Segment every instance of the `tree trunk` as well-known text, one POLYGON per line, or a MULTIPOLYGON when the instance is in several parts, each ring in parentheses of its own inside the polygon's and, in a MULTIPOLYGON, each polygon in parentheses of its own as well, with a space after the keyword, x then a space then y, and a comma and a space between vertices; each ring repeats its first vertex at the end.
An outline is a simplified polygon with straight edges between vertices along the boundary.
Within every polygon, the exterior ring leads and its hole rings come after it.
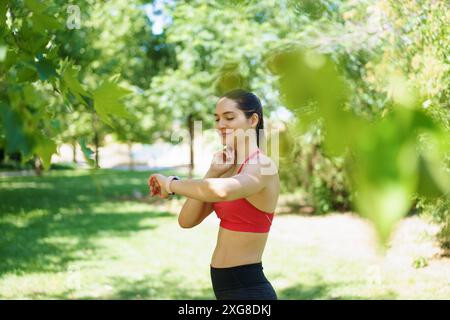
POLYGON ((132 143, 130 142, 127 143, 128 147, 128 151, 129 163, 129 170, 133 171, 134 169, 134 162, 132 154, 132 143))
POLYGON ((5 158, 5 150, 2 148, 0 148, 0 164, 4 162, 5 158))
POLYGON ((96 130, 94 138, 95 148, 95 166, 96 168, 100 168, 99 163, 99 140, 98 133, 96 130))
POLYGON ((34 159, 34 168, 36 176, 41 176, 42 174, 42 164, 39 157, 37 156, 35 156, 34 159))
POLYGON ((76 160, 77 154, 77 145, 76 141, 73 141, 72 144, 72 162, 76 164, 77 162, 77 158, 76 160))
POLYGON ((194 164, 194 125, 193 114, 189 114, 187 119, 189 131, 190 143, 190 158, 189 173, 189 177, 191 180, 193 176, 194 164))
POLYGON ((94 136, 95 154, 95 168, 100 168, 99 163, 99 141, 98 122, 98 118, 96 114, 94 114, 93 124, 94 132, 94 136))
POLYGON ((306 156, 307 158, 306 167, 307 173, 305 179, 305 188, 306 190, 310 190, 312 177, 313 175, 314 167, 316 159, 316 153, 317 149, 315 144, 313 143, 311 147, 311 153, 306 156))

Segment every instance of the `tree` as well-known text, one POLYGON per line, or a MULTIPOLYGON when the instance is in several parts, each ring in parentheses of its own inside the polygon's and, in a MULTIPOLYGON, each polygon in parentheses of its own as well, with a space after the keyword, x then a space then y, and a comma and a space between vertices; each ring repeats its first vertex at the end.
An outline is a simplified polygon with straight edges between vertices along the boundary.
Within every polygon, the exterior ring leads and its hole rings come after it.
MULTIPOLYGON (((84 136, 83 143, 94 142, 97 146, 101 143, 100 137, 106 133, 115 131, 115 120, 135 122, 138 118, 127 112, 123 104, 123 98, 130 93, 140 95, 156 73, 167 64, 171 64, 170 49, 163 45, 163 36, 152 36, 149 22, 138 0, 131 5, 118 1, 103 3, 87 0, 71 3, 82 9, 78 28, 72 29, 68 27, 70 18, 66 3, 62 1, 41 2, 37 0, 18 1, 10 0, 2 2, 0 12, 0 28, 2 36, 0 43, 0 105, 2 145, 8 153, 21 151, 23 161, 31 159, 35 153, 42 159, 45 167, 49 167, 52 154, 56 152, 56 143, 68 139, 69 132, 64 132, 64 128, 75 133, 72 142, 94 127, 94 135, 84 136), (95 114, 88 125, 84 114, 95 114), (79 115, 80 119, 69 116, 70 111, 79 115), (75 120, 71 125, 62 123, 68 120, 75 120), (94 122, 97 116, 102 122, 94 122), (121 81, 116 75, 121 74, 121 81)), ((81 150, 89 150, 86 145, 81 150)), ((135 132, 134 128, 127 136, 135 132)), ((141 107, 141 114, 146 111, 141 107)))

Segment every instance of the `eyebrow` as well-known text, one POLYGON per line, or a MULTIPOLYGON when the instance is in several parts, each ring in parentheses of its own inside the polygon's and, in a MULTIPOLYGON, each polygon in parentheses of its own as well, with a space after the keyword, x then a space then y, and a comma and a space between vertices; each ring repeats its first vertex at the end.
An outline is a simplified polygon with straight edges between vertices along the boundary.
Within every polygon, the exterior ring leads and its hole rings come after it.
MULTIPOLYGON (((233 114, 235 113, 231 111, 227 111, 223 113, 223 115, 231 113, 232 114, 233 114)), ((215 116, 219 115, 215 113, 214 113, 215 116)))

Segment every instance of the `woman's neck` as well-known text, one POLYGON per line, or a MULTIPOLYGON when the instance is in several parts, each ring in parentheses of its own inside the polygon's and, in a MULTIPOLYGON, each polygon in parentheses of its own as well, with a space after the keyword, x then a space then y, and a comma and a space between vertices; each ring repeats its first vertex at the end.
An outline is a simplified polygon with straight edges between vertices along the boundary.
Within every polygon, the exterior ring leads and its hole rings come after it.
POLYGON ((250 143, 247 139, 244 144, 240 145, 238 145, 235 149, 235 163, 239 165, 243 163, 248 157, 252 155, 259 149, 256 143, 250 143))

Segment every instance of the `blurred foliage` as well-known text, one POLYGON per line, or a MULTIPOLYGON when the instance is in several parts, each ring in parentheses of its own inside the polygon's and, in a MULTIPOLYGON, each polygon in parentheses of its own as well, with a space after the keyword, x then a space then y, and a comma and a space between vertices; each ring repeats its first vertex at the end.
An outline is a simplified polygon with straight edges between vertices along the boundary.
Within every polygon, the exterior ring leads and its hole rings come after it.
POLYGON ((450 198, 448 197, 444 198, 425 199, 423 198, 419 199, 417 207, 421 210, 426 217, 430 217, 434 222, 436 222, 442 226, 437 236, 442 248, 445 250, 444 254, 450 257, 450 198))
POLYGON ((1 3, 0 35, 0 95, 1 101, 0 148, 6 148, 6 153, 21 152, 23 162, 36 155, 42 159, 44 166, 48 168, 51 155, 56 152, 56 145, 63 142, 75 143, 83 136, 89 144, 100 146, 102 136, 109 132, 117 132, 119 140, 151 141, 151 135, 160 128, 145 114, 151 115, 145 96, 136 94, 147 88, 151 78, 167 65, 175 64, 169 49, 164 43, 164 37, 152 35, 150 23, 139 1, 131 5, 120 1, 99 2, 87 0, 73 1, 69 4, 63 1, 46 1, 30 0, 24 1, 8 0, 1 3), (72 18, 69 5, 78 5, 80 15, 77 20, 72 18), (134 97, 129 99, 125 109, 124 98, 128 93, 136 93, 134 97), (94 113, 98 114, 103 123, 96 123, 94 113), (80 23, 69 28, 69 21, 80 23))
POLYGON ((417 192, 422 196, 442 196, 449 193, 450 182, 448 170, 444 169, 442 162, 448 149, 449 137, 446 131, 422 110, 419 98, 407 84, 397 79, 397 91, 393 94, 391 110, 378 119, 371 121, 357 116, 350 110, 346 110, 346 102, 349 92, 329 57, 300 49, 292 48, 273 55, 269 61, 269 68, 280 77, 278 83, 285 105, 298 116, 297 132, 301 132, 320 122, 324 129, 324 152, 330 156, 345 156, 346 164, 346 172, 355 195, 355 209, 374 223, 383 244, 387 242, 396 222, 408 212, 413 202, 412 193, 417 192), (427 149, 420 149, 419 136, 425 136, 427 141, 427 149))
MULTIPOLYGON (((345 160, 345 171, 353 191, 355 209, 373 222, 382 243, 386 244, 396 222, 408 213, 413 203, 413 194, 417 193, 421 197, 448 197, 450 183, 448 165, 443 164, 448 157, 449 143, 448 129, 445 125, 448 121, 448 113, 447 106, 438 105, 436 109, 445 111, 437 113, 429 112, 429 96, 417 89, 418 81, 409 81, 407 72, 395 67, 396 62, 384 61, 385 64, 393 65, 392 70, 384 68, 382 77, 389 80, 379 88, 375 87, 375 91, 380 91, 380 96, 386 95, 381 111, 377 113, 363 112, 353 106, 357 92, 352 92, 357 86, 351 82, 364 81, 364 77, 347 79, 339 72, 342 59, 337 59, 338 63, 334 62, 335 56, 322 49, 316 50, 294 42, 268 55, 266 61, 271 72, 278 76, 278 85, 283 103, 295 114, 298 121, 296 126, 298 134, 304 134, 319 124, 324 133, 324 152, 328 157, 343 156, 345 160)), ((379 45, 386 51, 397 53, 401 61, 407 60, 393 44, 380 41, 379 45)), ((322 192, 321 196, 325 203, 330 198, 328 192, 322 192)), ((443 73, 430 74, 441 78, 443 73)), ((389 1, 382 4, 389 7, 389 1)))
POLYGON ((351 196, 349 192, 349 184, 343 171, 344 162, 342 157, 326 157, 323 148, 323 136, 320 129, 310 131, 303 135, 296 136, 296 123, 286 124, 286 130, 280 132, 279 139, 280 150, 281 158, 280 156, 279 170, 281 185, 281 193, 288 193, 300 188, 305 197, 300 205, 314 207, 314 214, 321 214, 333 211, 346 211, 350 209, 351 196))
POLYGON ((152 21, 144 11, 155 6, 143 1, 109 1, 77 0, 69 3, 80 8, 79 26, 72 30, 68 25, 72 18, 66 1, 6 0, 0 6, 0 147, 10 156, 19 152, 21 161, 26 162, 38 156, 45 167, 49 167, 51 158, 60 143, 79 144, 91 166, 105 135, 113 134, 118 141, 151 143, 160 138, 171 142, 173 130, 190 127, 193 120, 203 120, 203 129, 213 128, 213 108, 218 95, 236 87, 249 89, 260 96, 268 117, 282 104, 294 114, 281 134, 280 175, 284 192, 302 187, 318 213, 353 208, 373 222, 383 243, 387 241, 396 222, 410 210, 416 196, 422 199, 441 199, 449 196, 449 62, 449 11, 445 1, 341 0, 162 1, 162 13, 170 18, 159 35, 152 32, 152 21))

